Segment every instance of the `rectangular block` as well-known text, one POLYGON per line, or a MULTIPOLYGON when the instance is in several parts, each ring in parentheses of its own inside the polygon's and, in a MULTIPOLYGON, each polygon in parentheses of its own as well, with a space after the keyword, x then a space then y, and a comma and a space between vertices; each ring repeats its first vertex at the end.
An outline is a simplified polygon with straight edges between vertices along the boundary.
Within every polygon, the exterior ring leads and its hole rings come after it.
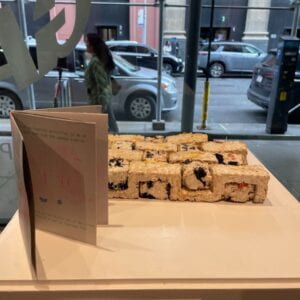
POLYGON ((192 162, 187 164, 182 165, 182 178, 181 199, 182 201, 213 202, 219 201, 221 199, 221 195, 213 192, 213 180, 210 168, 210 164, 197 161, 192 162))
POLYGON ((221 200, 220 195, 210 190, 205 190, 195 191, 187 189, 183 187, 181 190, 181 201, 201 202, 216 202, 221 200))
POLYGON ((167 143, 180 144, 194 144, 199 145, 203 143, 208 141, 208 136, 207 134, 197 133, 183 133, 181 134, 175 135, 166 137, 166 141, 167 143))
POLYGON ((195 161, 188 164, 183 165, 182 168, 182 186, 187 189, 195 191, 211 189, 212 185, 212 177, 210 172, 209 165, 208 163, 204 163, 195 161))
POLYGON ((129 199, 138 197, 137 189, 132 189, 129 185, 129 161, 122 159, 112 159, 109 161, 108 174, 108 198, 122 198, 129 199))
POLYGON ((205 152, 201 151, 196 152, 180 151, 182 152, 170 153, 169 158, 169 162, 172 163, 182 163, 187 164, 193 161, 197 161, 204 162, 212 164, 217 164, 218 162, 216 156, 212 153, 205 152))
POLYGON ((238 141, 215 141, 211 142, 208 142, 204 143, 200 146, 201 150, 206 151, 204 152, 221 153, 228 153, 239 154, 243 156, 243 164, 247 164, 247 156, 248 150, 246 144, 243 143, 238 141))
POLYGON ((168 153, 163 151, 159 151, 147 150, 143 152, 143 160, 146 161, 166 162, 167 162, 168 158, 168 153))
POLYGON ((247 164, 247 161, 244 154, 240 154, 228 152, 217 152, 219 153, 215 153, 215 155, 217 159, 219 164, 232 165, 238 166, 247 164))
POLYGON ((114 142, 121 142, 119 141, 131 142, 144 141, 145 137, 141 135, 117 135, 109 134, 108 137, 108 141, 113 143, 114 142))
POLYGON ((168 199, 173 200, 180 200, 181 178, 181 166, 178 164, 170 164, 162 162, 146 162, 133 162, 130 164, 129 175, 129 185, 138 189, 139 198, 158 199, 164 200, 168 199))
POLYGON ((218 194, 222 194, 221 198, 228 201, 239 202, 253 201, 255 203, 262 203, 266 199, 268 187, 269 175, 265 169, 260 166, 249 165, 247 166, 234 166, 216 165, 212 165, 211 168, 211 172, 213 179, 213 191, 218 194))
POLYGON ((178 149, 178 152, 184 151, 191 152, 199 152, 200 150, 198 145, 196 144, 192 144, 182 143, 184 144, 179 144, 177 145, 178 149))
POLYGON ((135 146, 133 142, 125 141, 117 141, 110 144, 110 149, 114 149, 131 150, 135 150, 135 146))
POLYGON ((164 143, 165 141, 165 137, 163 136, 152 136, 150 137, 145 137, 145 141, 147 142, 160 143, 164 143))
POLYGON ((109 161, 113 159, 123 159, 129 161, 141 161, 143 156, 143 152, 141 151, 130 150, 116 149, 109 149, 108 153, 108 157, 109 161))
POLYGON ((150 150, 154 151, 171 152, 175 152, 177 151, 177 147, 175 144, 167 143, 163 143, 145 142, 136 142, 136 150, 144 150, 142 151, 150 150))

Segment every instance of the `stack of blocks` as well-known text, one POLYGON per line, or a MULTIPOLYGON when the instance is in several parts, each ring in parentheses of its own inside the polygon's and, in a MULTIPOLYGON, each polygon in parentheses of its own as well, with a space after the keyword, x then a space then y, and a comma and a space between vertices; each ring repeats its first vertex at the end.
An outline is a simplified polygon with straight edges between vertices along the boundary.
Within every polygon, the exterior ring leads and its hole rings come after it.
POLYGON ((142 198, 151 199, 189 201, 199 201, 214 202, 223 200, 237 202, 244 202, 251 201, 255 203, 261 203, 266 199, 269 177, 268 173, 262 166, 247 165, 247 145, 237 141, 217 141, 209 142, 206 134, 194 133, 196 134, 182 134, 165 137, 146 137, 139 135, 109 135, 109 198, 128 199, 138 199, 142 198))

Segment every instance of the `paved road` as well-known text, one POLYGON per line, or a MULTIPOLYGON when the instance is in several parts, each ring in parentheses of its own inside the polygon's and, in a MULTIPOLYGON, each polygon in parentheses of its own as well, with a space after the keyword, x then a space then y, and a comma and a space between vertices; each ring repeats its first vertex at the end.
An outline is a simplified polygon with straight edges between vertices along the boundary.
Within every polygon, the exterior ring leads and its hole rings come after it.
MULTIPOLYGON (((246 93, 251 80, 251 78, 224 78, 220 79, 211 79, 211 88, 209 108, 209 123, 265 123, 266 119, 266 112, 259 107, 251 103, 247 98, 246 93)), ((179 107, 174 111, 163 114, 164 121, 180 121, 181 119, 182 100, 183 88, 183 78, 181 77, 176 78, 179 95, 179 107)), ((204 78, 198 78, 197 83, 196 105, 194 118, 195 122, 199 122, 202 103, 203 88, 204 82, 204 78)))
POLYGON ((248 146, 261 161, 285 186, 300 202, 300 182, 299 173, 300 159, 299 155, 300 147, 300 141, 274 141, 247 141, 248 146))

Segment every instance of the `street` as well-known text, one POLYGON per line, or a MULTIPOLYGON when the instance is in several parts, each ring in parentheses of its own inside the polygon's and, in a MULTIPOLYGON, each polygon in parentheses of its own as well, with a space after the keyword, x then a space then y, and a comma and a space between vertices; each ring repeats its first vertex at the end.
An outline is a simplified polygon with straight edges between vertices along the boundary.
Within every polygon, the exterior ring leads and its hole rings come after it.
MULTIPOLYGON (((247 78, 230 78, 210 79, 210 99, 209 106, 208 123, 265 123, 266 119, 266 112, 262 109, 251 102, 247 98, 247 90, 250 84, 251 78, 247 78)), ((163 114, 164 121, 172 122, 180 122, 181 118, 183 87, 183 77, 177 77, 176 79, 178 91, 178 99, 179 103, 178 108, 174 111, 163 114)), ((202 107, 202 99, 204 82, 205 78, 197 78, 197 85, 196 102, 194 119, 195 123, 200 122, 202 107)))

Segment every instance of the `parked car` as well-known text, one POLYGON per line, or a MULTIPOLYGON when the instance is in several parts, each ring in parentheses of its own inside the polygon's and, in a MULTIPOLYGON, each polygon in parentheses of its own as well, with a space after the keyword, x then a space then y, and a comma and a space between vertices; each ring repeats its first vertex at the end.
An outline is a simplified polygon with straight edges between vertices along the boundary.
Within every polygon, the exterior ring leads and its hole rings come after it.
MULTIPOLYGON (((210 76, 217 78, 222 76, 226 73, 252 73, 254 68, 255 64, 262 60, 267 54, 261 50, 253 45, 247 43, 235 42, 212 42, 211 48, 211 52, 210 63, 208 71, 210 76)), ((205 71, 207 66, 208 48, 208 44, 206 43, 200 46, 198 58, 198 69, 205 71)))
MULTIPOLYGON (((255 66, 251 82, 247 92, 247 96, 249 100, 261 107, 265 109, 268 109, 274 75, 275 70, 274 70, 276 59, 277 50, 272 50, 262 61, 255 66)), ((292 99, 289 110, 290 119, 292 119, 296 121, 300 121, 300 56, 299 54, 296 69, 294 83, 292 89, 292 99)))
MULTIPOLYGON (((113 96, 112 103, 116 112, 125 112, 129 119, 140 121, 151 120, 155 118, 155 113, 157 90, 157 72, 150 69, 136 67, 121 57, 116 54, 112 54, 116 67, 112 75, 121 88, 117 94, 113 96)), ((66 60, 66 69, 62 75, 62 80, 69 79, 70 92, 73 105, 86 105, 88 100, 84 79, 84 69, 86 64, 85 53, 85 45, 82 44, 77 46, 73 53, 68 56, 66 60)), ((29 103, 26 91, 18 92, 15 85, 12 81, 0 81, 0 118, 8 118, 11 111, 17 109, 29 108, 29 103)), ((58 78, 58 70, 52 70, 40 80, 34 84, 34 88, 37 108, 53 107, 54 101, 54 91, 58 78)), ((162 80, 162 111, 168 111, 176 109, 177 105, 177 91, 175 81, 171 76, 164 74, 162 80)), ((35 44, 30 45, 30 52, 37 66, 36 51, 35 44)), ((0 63, 5 64, 5 58, 2 51, 0 54, 0 63)))
MULTIPOLYGON (((157 62, 158 52, 154 49, 150 47, 143 44, 138 43, 134 41, 121 41, 115 40, 117 41, 110 41, 106 42, 111 51, 115 52, 127 60, 131 63, 138 66, 153 69, 157 69, 157 62)), ((183 60, 173 55, 164 53, 163 56, 163 66, 165 71, 169 74, 181 73, 183 70, 183 60)))

